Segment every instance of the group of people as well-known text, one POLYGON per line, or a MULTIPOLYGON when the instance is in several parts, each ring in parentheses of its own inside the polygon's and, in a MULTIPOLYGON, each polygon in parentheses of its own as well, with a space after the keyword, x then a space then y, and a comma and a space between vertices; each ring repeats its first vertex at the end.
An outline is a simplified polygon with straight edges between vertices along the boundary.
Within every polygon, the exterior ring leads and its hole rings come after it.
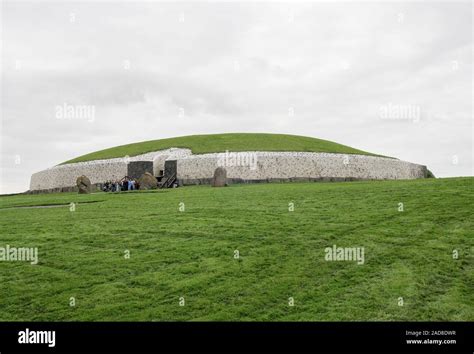
POLYGON ((130 178, 127 176, 119 180, 113 181, 109 181, 105 182, 102 188, 103 192, 118 192, 123 191, 138 190, 140 186, 139 187, 139 182, 135 179, 130 178))

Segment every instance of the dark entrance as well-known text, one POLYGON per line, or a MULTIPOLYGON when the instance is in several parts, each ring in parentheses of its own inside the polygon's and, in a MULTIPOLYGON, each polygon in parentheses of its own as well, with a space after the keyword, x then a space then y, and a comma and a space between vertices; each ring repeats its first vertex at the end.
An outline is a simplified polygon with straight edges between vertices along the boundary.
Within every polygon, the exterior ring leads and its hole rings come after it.
POLYGON ((168 188, 172 187, 175 183, 177 179, 177 160, 167 160, 166 162, 165 160, 164 172, 164 176, 161 183, 160 188, 168 188))
POLYGON ((127 174, 130 178, 137 179, 141 177, 145 172, 150 172, 153 176, 153 162, 151 161, 132 161, 128 163, 127 170, 127 174))
POLYGON ((167 178, 174 176, 172 175, 176 176, 177 174, 177 160, 167 160, 166 162, 165 160, 164 173, 164 177, 167 178))

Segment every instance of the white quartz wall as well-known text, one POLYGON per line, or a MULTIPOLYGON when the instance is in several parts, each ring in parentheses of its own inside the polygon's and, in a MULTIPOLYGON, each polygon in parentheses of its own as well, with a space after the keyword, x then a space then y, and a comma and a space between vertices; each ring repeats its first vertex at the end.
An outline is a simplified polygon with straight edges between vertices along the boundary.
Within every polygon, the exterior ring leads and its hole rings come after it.
POLYGON ((84 175, 88 177, 93 184, 98 183, 102 183, 108 180, 120 179, 127 174, 127 164, 124 162, 99 162, 101 163, 89 164, 70 164, 57 166, 34 174, 32 175, 30 183, 30 190, 39 190, 75 186, 77 177, 84 175))
POLYGON ((148 153, 131 157, 126 156, 122 158, 118 158, 74 163, 55 166, 46 170, 38 172, 32 175, 30 183, 30 190, 38 190, 76 186, 76 180, 78 176, 84 175, 88 177, 92 184, 101 183, 110 180, 120 179, 127 175, 127 164, 131 161, 160 161, 157 165, 159 170, 164 168, 160 164, 161 162, 164 166, 164 159, 159 159, 162 157, 173 159, 192 154, 190 149, 171 148, 171 149, 148 153))
POLYGON ((211 178, 216 168, 221 165, 227 169, 227 178, 240 178, 248 180, 259 180, 273 178, 332 178, 381 179, 412 179, 425 177, 425 166, 388 158, 360 155, 352 155, 321 153, 297 152, 250 152, 246 154, 254 154, 253 158, 243 157, 239 161, 235 158, 224 159, 218 154, 192 155, 178 160, 178 179, 198 179, 211 178), (256 161, 256 163, 242 164, 242 161, 256 161))
POLYGON ((212 178, 215 169, 220 165, 227 169, 227 178, 250 180, 298 178, 344 178, 367 179, 407 179, 424 178, 426 169, 424 166, 389 158, 385 158, 372 156, 301 152, 253 152, 237 153, 226 160, 222 154, 217 153, 211 154, 193 155, 189 149, 172 148, 165 150, 144 154, 137 156, 76 163, 56 166, 46 170, 33 174, 31 178, 30 190, 39 190, 75 186, 77 177, 83 175, 87 176, 93 184, 121 178, 127 174, 127 162, 132 161, 154 161, 154 172, 164 169, 164 162, 168 159, 177 161, 178 179, 185 180, 191 180, 212 178))

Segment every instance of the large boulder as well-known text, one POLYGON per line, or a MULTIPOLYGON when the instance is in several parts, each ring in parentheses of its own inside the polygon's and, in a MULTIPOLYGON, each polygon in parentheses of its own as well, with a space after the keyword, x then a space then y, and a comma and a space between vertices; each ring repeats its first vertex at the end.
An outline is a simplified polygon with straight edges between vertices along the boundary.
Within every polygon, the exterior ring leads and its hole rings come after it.
POLYGON ((212 186, 215 187, 222 187, 226 186, 227 178, 227 173, 226 169, 222 167, 218 167, 214 172, 214 175, 212 181, 212 186))
POLYGON ((138 183, 139 181, 139 187, 141 190, 156 189, 158 185, 156 177, 154 177, 151 173, 147 172, 146 172, 139 178, 138 183))
POLYGON ((78 193, 81 194, 87 194, 91 193, 92 189, 92 186, 90 181, 89 178, 83 175, 79 177, 78 177, 76 181, 76 182, 78 189, 78 193))

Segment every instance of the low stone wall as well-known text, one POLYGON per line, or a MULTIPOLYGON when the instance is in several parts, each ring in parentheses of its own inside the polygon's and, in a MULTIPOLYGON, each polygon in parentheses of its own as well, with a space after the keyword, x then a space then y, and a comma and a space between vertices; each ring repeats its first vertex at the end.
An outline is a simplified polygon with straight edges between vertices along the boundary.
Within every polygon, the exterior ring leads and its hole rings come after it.
MULTIPOLYGON (((347 177, 348 178, 332 177, 311 178, 297 177, 292 178, 277 178, 259 179, 255 179, 229 178, 227 180, 227 185, 236 184, 247 184, 270 183, 281 183, 304 182, 345 182, 363 180, 368 180, 366 179, 362 179, 347 177)), ((177 182, 182 186, 191 185, 208 185, 212 183, 212 178, 205 178, 203 179, 181 179, 177 182)))
POLYGON ((294 152, 254 152, 253 164, 239 165, 223 162, 222 155, 218 154, 192 155, 178 160, 178 177, 184 184, 189 183, 194 184, 198 181, 212 178, 215 169, 222 164, 227 171, 227 178, 232 179, 240 179, 248 181, 277 180, 291 180, 296 178, 310 180, 323 180, 332 179, 336 180, 409 179, 422 178, 426 177, 427 171, 426 166, 419 165, 395 159, 362 155, 353 155, 322 153, 294 152))
MULTIPOLYGON (((60 193, 73 192, 77 193, 79 189, 78 188, 77 186, 73 186, 69 187, 63 187, 44 189, 33 190, 29 190, 23 194, 34 194, 53 193, 60 193)), ((92 184, 91 187, 91 191, 93 192, 97 192, 102 190, 102 188, 103 184, 92 184)))
POLYGON ((59 191, 65 191, 76 185, 77 176, 85 175, 90 179, 92 184, 100 184, 108 180, 122 179, 127 173, 127 164, 131 161, 153 161, 153 168, 154 172, 164 169, 164 161, 169 160, 177 160, 177 177, 181 184, 207 184, 213 176, 215 169, 220 166, 225 168, 230 182, 277 182, 302 180, 313 181, 329 181, 385 179, 408 179, 423 178, 427 176, 427 167, 395 159, 372 156, 301 152, 252 152, 234 153, 240 156, 247 154, 248 159, 235 160, 223 158, 224 154, 215 153, 211 154, 193 155, 189 149, 181 149, 176 148, 144 154, 137 156, 61 165, 33 174, 31 178, 30 191, 52 190, 59 191))

